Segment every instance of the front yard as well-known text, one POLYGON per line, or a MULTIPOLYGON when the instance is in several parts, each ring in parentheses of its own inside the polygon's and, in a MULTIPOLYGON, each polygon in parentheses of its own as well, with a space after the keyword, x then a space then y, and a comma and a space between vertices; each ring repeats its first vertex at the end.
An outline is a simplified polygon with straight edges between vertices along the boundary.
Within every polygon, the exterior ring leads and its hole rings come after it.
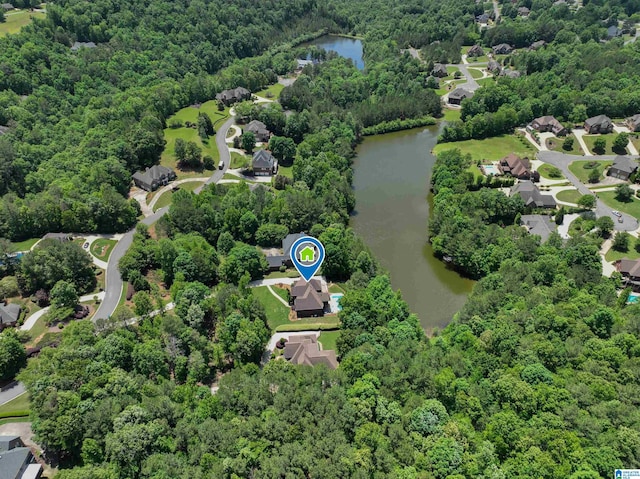
POLYGON ((541 177, 552 180, 561 180, 565 178, 561 171, 557 168, 549 164, 545 164, 541 165, 537 170, 541 176, 541 177))
POLYGON ((609 133, 611 134, 591 135, 584 135, 583 138, 585 143, 592 154, 596 155, 600 154, 609 155, 615 155, 619 153, 612 151, 612 145, 614 140, 618 134, 616 133, 609 133), (604 153, 600 152, 595 152, 594 147, 595 141, 599 138, 603 138, 606 142, 606 147, 604 153))
POLYGON ((104 261, 108 261, 110 255, 113 249, 117 243, 117 241, 108 239, 101 238, 96 240, 91 244, 90 249, 91 254, 100 260, 104 261))
MULTIPOLYGON (((174 193, 172 189, 163 193, 158 199, 153 208, 154 212, 163 207, 168 206, 171 204, 172 197, 174 193)), ((201 181, 194 181, 180 184, 177 188, 188 191, 193 191, 200 186, 205 184, 201 181)))
POLYGON ((580 146, 578 142, 573 134, 571 134, 566 137, 571 137, 574 139, 572 149, 568 150, 563 149, 563 143, 565 138, 561 138, 555 137, 547 139, 546 144, 547 148, 552 151, 555 151, 567 154, 580 155, 585 155, 580 146))
POLYGON ((615 191, 602 191, 598 192, 598 196, 605 204, 613 209, 626 213, 640 220, 640 200, 634 197, 632 201, 627 203, 621 202, 616 199, 615 195, 615 191))
POLYGON ((604 177, 604 172, 612 163, 612 161, 594 160, 578 160, 573 162, 569 165, 569 169, 582 183, 589 184, 597 184, 595 183, 589 183, 588 179, 590 172, 597 167, 600 173, 599 180, 600 182, 604 177), (594 168, 590 167, 594 165, 594 168))
POLYGON ((556 194, 557 200, 564 202, 577 204, 578 200, 583 196, 577 189, 569 189, 567 190, 563 190, 556 194))

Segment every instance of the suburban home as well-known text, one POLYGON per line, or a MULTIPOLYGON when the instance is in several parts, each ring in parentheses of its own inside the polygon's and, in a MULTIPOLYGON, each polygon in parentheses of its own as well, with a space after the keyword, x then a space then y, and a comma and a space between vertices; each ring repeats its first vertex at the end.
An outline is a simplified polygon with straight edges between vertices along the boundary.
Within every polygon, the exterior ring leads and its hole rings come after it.
POLYGON ((613 163, 607 172, 607 176, 609 176, 623 180, 629 180, 629 177, 638 170, 638 165, 637 161, 627 156, 620 155, 615 158, 613 163))
POLYGON ((273 175, 277 173, 278 165, 277 160, 273 157, 271 153, 265 150, 260 150, 253 154, 252 162, 252 166, 253 172, 255 176, 269 176, 273 175))
POLYGON ((537 186, 530 181, 522 181, 512 187, 510 196, 520 195, 527 207, 538 208, 551 208, 555 209, 558 205, 552 195, 542 195, 537 186))
POLYGON ((297 63, 296 70, 300 71, 301 70, 305 67, 309 65, 313 65, 314 63, 313 61, 304 59, 296 59, 297 63))
POLYGON ((439 78, 432 75, 429 75, 426 79, 426 85, 431 85, 429 84, 435 85, 435 88, 439 88, 440 84, 440 80, 439 78))
POLYGON ((487 70, 494 73, 498 73, 501 72, 502 68, 500 64, 495 60, 493 59, 489 61, 487 66, 487 70))
POLYGON ((133 181, 136 186, 145 190, 146 191, 155 191, 158 187, 166 185, 171 181, 175 180, 177 177, 176 173, 170 168, 160 165, 155 165, 150 168, 147 168, 143 171, 136 172, 133 176, 133 181))
POLYGON ((491 18, 489 14, 485 13, 482 14, 477 16, 476 17, 475 19, 477 23, 485 24, 489 23, 488 22, 491 18))
POLYGON ((503 69, 501 73, 500 74, 501 76, 505 76, 509 78, 516 79, 520 77, 521 76, 521 72, 517 70, 507 69, 503 69))
POLYGON ((301 233, 289 234, 282 240, 282 248, 283 254, 279 255, 267 255, 266 257, 270 272, 279 270, 282 266, 289 267, 293 266, 291 259, 291 248, 294 242, 307 234, 303 232, 301 233))
POLYGON ((448 73, 447 68, 445 64, 437 63, 435 63, 433 68, 431 74, 436 77, 444 77, 448 76, 448 73))
POLYGON ((636 291, 640 284, 640 260, 621 259, 615 262, 615 266, 617 271, 621 273, 625 285, 631 285, 636 291))
POLYGON ((461 88, 457 88, 448 94, 448 104, 460 105, 464 99, 473 97, 473 92, 471 92, 461 88))
POLYGON ((320 280, 313 279, 307 283, 302 277, 297 282, 292 285, 290 293, 290 303, 293 311, 295 311, 298 317, 314 317, 323 316, 328 307, 329 299, 329 295, 327 291, 323 290, 323 286, 320 280))
POLYGON ((622 35, 622 30, 617 27, 616 25, 613 25, 607 28, 607 37, 610 39, 618 37, 622 35))
POLYGON ((525 158, 521 158, 515 154, 511 153, 499 161, 498 167, 501 173, 505 175, 509 175, 518 179, 527 180, 539 178, 536 174, 538 172, 532 172, 531 169, 529 159, 525 158))
POLYGON ((9 3, 4 3, 1 5, 3 10, 7 11, 9 10, 13 10, 15 8, 13 4, 9 3))
POLYGON ((530 9, 524 6, 517 8, 518 15, 524 17, 528 17, 530 13, 530 9))
MULTIPOLYGON (((627 118, 625 121, 626 126, 628 127, 631 132, 636 132, 640 131, 640 114, 636 114, 631 117, 627 118)), ((1 126, 0 129, 2 128, 1 126)))
POLYGON ((584 123, 584 128, 587 133, 591 134, 606 133, 610 133, 613 129, 613 124, 610 118, 605 115, 600 115, 587 119, 584 123))
POLYGON ((325 365, 331 369, 336 369, 338 365, 337 357, 335 351, 331 350, 319 350, 319 346, 315 334, 290 336, 285 346, 283 354, 284 358, 294 364, 300 365, 315 366, 321 364, 325 365))
POLYGON ((543 40, 533 42, 529 47, 529 50, 537 50, 541 48, 546 45, 546 42, 543 40))
POLYGON ((0 331, 8 327, 15 327, 16 324, 20 316, 21 310, 20 305, 11 303, 12 304, 8 304, 5 300, 5 302, 0 303, 0 331))
POLYGON ((530 128, 539 132, 550 132, 557 136, 563 136, 567 134, 566 128, 553 116, 549 115, 547 116, 543 116, 535 119, 529 124, 530 128))
POLYGON ((72 236, 68 233, 46 233, 41 239, 41 240, 45 240, 49 239, 54 240, 61 242, 68 242, 72 240, 72 236))
POLYGON ((238 87, 234 89, 225 90, 220 93, 216 95, 216 100, 228 105, 241 101, 251 99, 251 92, 245 88, 241 87, 238 87))
POLYGON ((484 55, 484 51, 480 45, 476 44, 477 45, 474 45, 468 50, 467 55, 469 57, 479 57, 484 55))
POLYGON ((5 479, 39 479, 42 474, 42 466, 36 462, 31 450, 25 445, 19 436, 0 436, 0 478, 5 479))
POLYGON ((244 132, 250 132, 254 133, 257 141, 262 142, 268 142, 271 134, 264 123, 257 120, 253 120, 247 124, 244 128, 244 132))
POLYGON ((496 54, 508 54, 512 53, 513 49, 509 44, 503 43, 492 47, 493 53, 496 54))
POLYGON ((546 241, 552 233, 557 231, 557 226, 553 218, 548 215, 522 215, 520 219, 520 224, 528 229, 526 230, 532 235, 536 235, 541 237, 542 242, 546 241))
POLYGON ((77 51, 84 48, 89 49, 96 48, 96 44, 93 42, 80 42, 76 41, 71 47, 71 51, 77 51))

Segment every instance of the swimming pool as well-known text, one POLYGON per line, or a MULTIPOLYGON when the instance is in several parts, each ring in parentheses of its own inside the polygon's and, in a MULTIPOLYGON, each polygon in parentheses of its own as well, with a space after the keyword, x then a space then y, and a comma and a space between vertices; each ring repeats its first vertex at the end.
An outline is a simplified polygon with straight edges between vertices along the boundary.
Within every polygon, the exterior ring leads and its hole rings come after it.
POLYGON ((482 168, 486 176, 487 175, 491 175, 498 176, 500 173, 499 169, 494 165, 482 165, 482 168))
POLYGON ((339 300, 343 297, 343 293, 335 293, 330 295, 330 307, 332 312, 337 312, 342 310, 342 308, 339 302, 339 300))
POLYGON ((627 304, 631 304, 638 303, 640 302, 640 294, 634 293, 630 293, 628 298, 627 300, 627 304))

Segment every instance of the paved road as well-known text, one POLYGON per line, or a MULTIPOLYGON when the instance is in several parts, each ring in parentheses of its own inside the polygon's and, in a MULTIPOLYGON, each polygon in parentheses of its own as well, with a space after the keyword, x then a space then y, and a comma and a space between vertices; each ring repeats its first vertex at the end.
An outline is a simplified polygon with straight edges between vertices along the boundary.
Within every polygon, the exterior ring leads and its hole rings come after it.
POLYGON ((497 0, 493 0, 493 6, 495 19, 494 17, 494 23, 496 23, 497 24, 500 17, 500 13, 497 0))
POLYGON ((4 404, 10 401, 24 393, 25 393, 26 389, 25 390, 24 384, 16 382, 14 386, 4 391, 0 392, 0 405, 4 404))
MULTIPOLYGON (((595 194, 587 186, 580 182, 576 176, 571 173, 568 167, 571 162, 576 160, 585 159, 578 156, 549 151, 540 151, 537 155, 537 159, 555 166, 561 170, 565 176, 578 190, 582 194, 595 194)), ((614 229, 620 231, 632 231, 638 229, 639 224, 637 219, 625 213, 622 213, 623 223, 618 223, 618 217, 612 213, 612 209, 598 198, 595 212, 597 217, 608 216, 614 221, 614 229)), ((591 157, 595 160, 610 160, 616 157, 608 154, 603 156, 591 157)))
POLYGON ((468 69, 468 65, 462 64, 448 64, 447 66, 457 67, 465 78, 467 82, 456 86, 472 92, 475 91, 481 87, 473 77, 468 69))
MULTIPOLYGON (((19 329, 23 331, 27 331, 31 329, 35 324, 40 317, 49 312, 50 307, 46 307, 31 315, 24 323, 19 329)), ((96 294, 92 294, 81 296, 79 299, 80 302, 85 302, 92 301, 96 297, 101 300, 105 298, 105 292, 103 291, 96 294)))

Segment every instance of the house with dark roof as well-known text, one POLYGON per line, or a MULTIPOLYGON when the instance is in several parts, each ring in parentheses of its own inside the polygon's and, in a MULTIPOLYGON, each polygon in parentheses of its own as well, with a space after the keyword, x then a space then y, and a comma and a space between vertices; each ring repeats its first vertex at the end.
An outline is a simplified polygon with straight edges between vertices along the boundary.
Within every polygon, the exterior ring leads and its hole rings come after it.
POLYGON ((476 44, 475 44, 468 50, 467 55, 469 57, 479 57, 484 55, 484 51, 480 45, 476 44))
POLYGON ((508 54, 512 53, 513 49, 514 48, 510 45, 505 43, 501 43, 492 47, 493 53, 496 54, 508 54))
POLYGON ((253 172, 255 176, 268 176, 276 174, 278 166, 277 160, 273 157, 271 153, 265 150, 260 150, 253 154, 252 162, 252 166, 253 172))
POLYGON ((260 142, 268 142, 271 134, 264 123, 258 120, 253 120, 244 127, 244 132, 252 132, 255 136, 256 140, 260 142))
POLYGON ((251 92, 243 87, 238 87, 234 89, 225 90, 220 93, 216 95, 216 100, 228 105, 241 101, 251 99, 251 92))
POLYGON ((457 88, 448 94, 448 104, 460 105, 464 99, 473 97, 473 92, 468 91, 462 88, 457 88))
POLYGON ((301 278, 291 286, 290 297, 290 303, 293 310, 299 318, 304 317, 314 317, 323 316, 325 312, 329 307, 328 303, 330 298, 328 293, 323 287, 322 281, 316 279, 312 279, 308 282, 301 278))
POLYGON ((614 38, 621 36, 623 34, 621 29, 619 29, 617 25, 612 25, 607 28, 607 38, 611 39, 614 38))
POLYGON ((17 304, 2 302, 4 303, 0 303, 0 331, 8 327, 15 327, 16 324, 20 316, 21 310, 21 306, 17 304))
POLYGON ((530 9, 524 6, 520 7, 517 10, 518 15, 524 17, 528 17, 530 13, 530 9))
POLYGON ((68 242, 72 240, 72 236, 68 233, 48 233, 43 236, 41 240, 48 240, 46 239, 55 240, 61 242, 68 242))
POLYGON ((96 48, 97 45, 93 42, 80 42, 76 41, 71 47, 71 51, 75 52, 80 50, 81 49, 89 49, 96 48))
POLYGON ((535 172, 532 173, 529 159, 520 157, 513 153, 512 153, 499 160, 498 168, 502 174, 509 175, 518 179, 525 180, 535 179, 535 172))
POLYGON ((546 45, 546 42, 543 40, 533 42, 529 47, 529 50, 537 50, 541 48, 546 45))
POLYGON ((435 63, 433 68, 431 74, 436 77, 444 77, 448 76, 448 73, 447 68, 445 64, 437 63, 435 63))
POLYGON ((314 334, 304 335, 289 336, 284 349, 283 354, 284 358, 294 364, 301 365, 315 366, 320 364, 324 364, 331 369, 336 369, 338 365, 337 357, 335 351, 331 350, 320 350, 315 333, 314 334))
POLYGON ((2 3, 1 7, 2 7, 3 10, 7 11, 15 9, 14 5, 10 3, 2 3))
POLYGON ((553 116, 549 115, 547 116, 543 116, 535 119, 529 124, 530 128, 539 132, 551 132, 557 136, 562 136, 567 133, 566 128, 553 116))
POLYGON ((558 205, 552 195, 542 195, 537 186, 530 181, 521 181, 511 188, 510 196, 518 195, 523 199, 525 206, 533 208, 551 208, 555 209, 558 205))
POLYGON ((607 176, 609 176, 623 180, 628 180, 631 175, 637 171, 638 167, 638 162, 627 156, 620 155, 615 158, 613 163, 607 172, 607 176))
POLYGON ((521 76, 521 72, 517 70, 507 69, 503 69, 500 74, 501 76, 505 76, 509 78, 516 79, 520 77, 521 76))
POLYGON ((155 191, 158 187, 166 185, 171 181, 175 180, 177 177, 176 173, 170 168, 160 165, 155 165, 150 168, 147 168, 143 171, 136 172, 133 176, 133 181, 136 186, 145 190, 146 191, 155 191))
POLYGON ((301 233, 289 234, 282 240, 282 248, 283 254, 277 255, 267 255, 266 257, 270 272, 279 270, 282 266, 287 267, 292 267, 293 265, 291 258, 291 248, 294 242, 307 234, 303 232, 301 233))
POLYGON ((9 127, 0 125, 0 136, 1 136, 9 132, 9 127))
POLYGON ((630 117, 625 120, 626 127, 627 126, 631 132, 636 132, 640 131, 640 113, 636 114, 631 117, 630 117))
POLYGON ((546 241, 552 233, 557 231, 557 226, 553 218, 548 215, 522 215, 520 219, 520 224, 525 227, 526 227, 529 234, 540 236, 542 243, 546 241))
POLYGON ((39 479, 42 474, 42 466, 36 462, 31 450, 24 444, 20 437, 16 436, 0 436, 0 479, 39 479))
POLYGON ((477 23, 486 24, 487 24, 490 19, 491 18, 489 14, 485 13, 482 14, 477 16, 476 15, 475 19, 477 23))
POLYGON ((487 66, 487 70, 494 73, 497 73, 501 72, 502 68, 500 64, 495 60, 493 59, 489 61, 487 66))
POLYGON ((625 286, 631 286, 634 290, 638 290, 640 286, 640 260, 631 260, 627 258, 616 261, 614 264, 617 271, 621 273, 625 286))
POLYGON ((588 119, 584 122, 584 128, 587 134, 591 134, 606 133, 610 133, 613 129, 613 124, 610 118, 605 115, 597 115, 599 116, 592 117, 588 119))

